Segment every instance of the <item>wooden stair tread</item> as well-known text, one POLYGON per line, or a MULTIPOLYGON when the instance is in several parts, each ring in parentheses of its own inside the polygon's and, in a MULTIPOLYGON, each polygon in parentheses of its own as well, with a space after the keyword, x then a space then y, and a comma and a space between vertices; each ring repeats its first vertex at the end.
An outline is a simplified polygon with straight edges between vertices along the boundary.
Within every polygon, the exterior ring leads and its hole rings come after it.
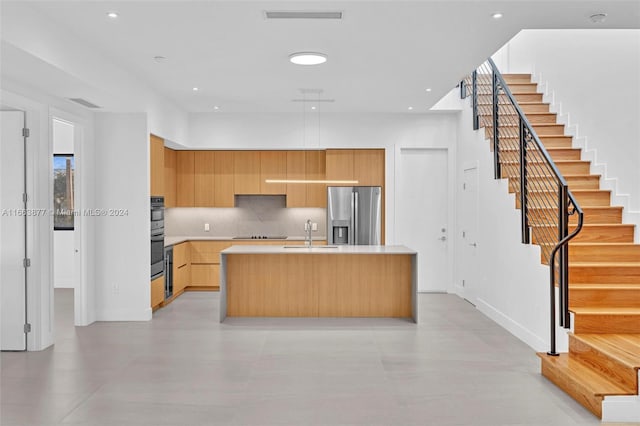
MULTIPOLYGON (((583 224, 583 229, 586 228, 598 228, 607 227, 624 228, 632 227, 636 226, 632 224, 616 223, 612 223, 610 224, 606 223, 604 224, 583 224)), ((538 224, 534 223, 529 225, 532 227, 557 227, 557 225, 555 224, 549 224, 551 225, 543 224, 538 224)), ((629 244, 633 244, 631 243, 626 243, 629 244)))
POLYGON ((585 343, 601 352, 607 356, 630 368, 640 369, 640 334, 573 334, 573 337, 585 343))
POLYGON ((635 267, 640 267, 640 261, 618 262, 607 261, 599 262, 578 262, 574 261, 570 263, 570 267, 630 267, 628 266, 635 267))
POLYGON ((573 244, 576 246, 600 246, 604 247, 609 246, 633 246, 637 245, 637 244, 630 242, 577 242, 573 244))
POLYGON ((557 369, 562 371, 573 380, 580 383, 587 391, 596 396, 615 395, 632 395, 628 390, 616 382, 596 372, 587 365, 571 355, 563 353, 558 356, 548 356, 545 352, 536 354, 545 362, 550 364, 557 369))
POLYGON ((640 290, 640 283, 570 283, 569 285, 570 289, 583 290, 640 290))
POLYGON ((640 307, 573 307, 569 309, 577 315, 640 315, 640 307))

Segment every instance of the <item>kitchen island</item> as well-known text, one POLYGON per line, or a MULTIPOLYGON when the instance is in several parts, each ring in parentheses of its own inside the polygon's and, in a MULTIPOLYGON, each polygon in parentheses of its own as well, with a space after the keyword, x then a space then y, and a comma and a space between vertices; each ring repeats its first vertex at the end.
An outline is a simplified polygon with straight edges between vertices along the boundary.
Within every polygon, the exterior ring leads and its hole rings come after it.
POLYGON ((410 318, 417 323, 417 252, 403 246, 315 246, 311 248, 303 246, 262 246, 244 245, 227 248, 221 252, 220 287, 220 322, 229 317, 377 317, 410 318))

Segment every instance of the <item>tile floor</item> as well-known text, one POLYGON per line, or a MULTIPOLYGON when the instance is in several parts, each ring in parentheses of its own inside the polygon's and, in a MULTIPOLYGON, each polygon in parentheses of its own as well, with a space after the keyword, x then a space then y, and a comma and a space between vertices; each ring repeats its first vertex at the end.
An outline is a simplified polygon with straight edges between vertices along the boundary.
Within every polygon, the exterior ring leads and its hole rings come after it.
POLYGON ((56 290, 56 345, 42 352, 1 354, 0 425, 90 425, 94 426, 155 425, 205 426, 212 425, 524 425, 566 426, 599 424, 599 420, 539 375, 538 360, 533 351, 456 295, 424 294, 419 297, 421 325, 399 320, 365 319, 230 319, 224 324, 218 324, 218 293, 187 293, 156 313, 150 323, 99 323, 77 329, 72 326, 72 293, 68 290, 56 290))

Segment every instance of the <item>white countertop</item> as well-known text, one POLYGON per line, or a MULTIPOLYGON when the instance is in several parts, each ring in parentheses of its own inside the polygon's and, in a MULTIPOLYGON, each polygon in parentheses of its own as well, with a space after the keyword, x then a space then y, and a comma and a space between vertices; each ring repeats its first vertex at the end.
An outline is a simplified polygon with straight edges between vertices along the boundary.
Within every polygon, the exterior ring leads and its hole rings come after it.
POLYGON ((318 245, 310 248, 303 246, 253 245, 243 245, 239 246, 232 246, 222 251, 221 254, 416 254, 416 251, 404 246, 398 245, 383 246, 379 245, 354 245, 324 246, 318 245))
MULTIPOLYGON (((299 241, 304 242, 305 238, 304 236, 290 236, 283 239, 263 239, 259 240, 249 239, 235 239, 231 236, 208 237, 196 236, 165 236, 164 245, 166 247, 188 241, 260 241, 264 242, 269 241, 299 241)), ((326 240, 326 236, 314 236, 313 241, 322 241, 326 240)))

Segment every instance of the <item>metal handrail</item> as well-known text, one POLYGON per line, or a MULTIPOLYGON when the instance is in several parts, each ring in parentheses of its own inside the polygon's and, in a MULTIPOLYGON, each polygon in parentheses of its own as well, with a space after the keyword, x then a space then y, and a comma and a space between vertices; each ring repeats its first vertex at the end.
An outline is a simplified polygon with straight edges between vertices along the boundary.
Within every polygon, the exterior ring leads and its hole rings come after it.
MULTIPOLYGON (((569 282, 568 255, 568 244, 583 229, 584 213, 569 188, 565 179, 539 138, 494 62, 490 57, 486 62, 490 67, 483 65, 481 69, 484 73, 478 75, 478 68, 472 72, 469 83, 461 82, 461 98, 472 96, 473 118, 473 128, 477 130, 481 126, 478 84, 479 76, 491 75, 491 119, 495 175, 496 179, 503 177, 502 170, 503 164, 507 173, 516 171, 520 175, 510 176, 510 187, 520 193, 520 205, 522 221, 522 242, 527 244, 531 242, 531 224, 530 220, 534 220, 536 242, 542 244, 543 255, 547 256, 548 248, 553 243, 548 259, 550 270, 550 348, 549 355, 558 355, 556 351, 556 305, 555 294, 556 272, 556 258, 558 254, 560 327, 570 328, 570 317, 568 305, 569 282), (517 127, 518 141, 507 146, 509 152, 514 152, 517 148, 517 171, 515 167, 513 156, 506 163, 501 158, 500 105, 513 108, 515 113, 508 113, 506 117, 515 116, 518 123, 508 121, 507 126, 517 127), (557 184, 557 205, 547 197, 538 195, 553 191, 542 183, 527 178, 531 171, 534 177, 547 176, 550 171, 557 184), (569 217, 578 214, 577 227, 569 234, 569 217), (557 218, 553 219, 543 210, 558 208, 557 218), (547 229, 550 225, 557 226, 558 232, 556 236, 547 229), (500 102, 500 90, 506 96, 508 103, 500 102), (535 150, 527 148, 527 143, 533 143, 535 150), (526 156, 534 154, 533 163, 526 156), (466 84, 471 86, 470 94, 466 84), (517 177, 515 184, 511 179, 517 177), (534 175, 541 172, 545 174, 534 175)), ((511 130, 510 140, 514 139, 513 130, 511 130)))

